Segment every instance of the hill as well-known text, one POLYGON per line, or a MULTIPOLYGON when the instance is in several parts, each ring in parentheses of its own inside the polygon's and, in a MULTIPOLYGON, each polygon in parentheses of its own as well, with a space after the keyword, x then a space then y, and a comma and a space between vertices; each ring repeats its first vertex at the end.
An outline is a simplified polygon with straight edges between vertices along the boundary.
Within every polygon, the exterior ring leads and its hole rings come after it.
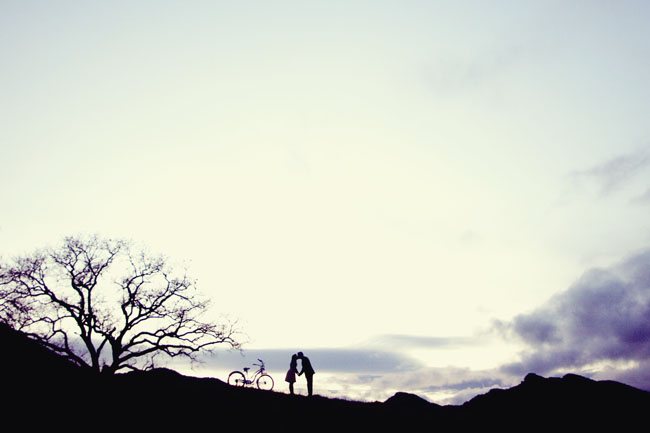
POLYGON ((408 393, 398 393, 384 402, 361 402, 315 396, 311 398, 250 389, 234 388, 217 379, 185 376, 167 368, 102 377, 94 375, 70 364, 19 333, 0 325, 0 343, 3 354, 0 365, 4 387, 3 412, 19 420, 50 425, 54 423, 85 428, 110 428, 136 430, 147 428, 240 428, 246 431, 270 428, 335 430, 418 431, 496 429, 510 431, 526 428, 611 427, 623 428, 644 421, 650 408, 650 393, 617 382, 597 381, 571 374, 558 378, 546 378, 533 374, 528 374, 520 384, 509 389, 494 389, 459 406, 440 406, 408 393))

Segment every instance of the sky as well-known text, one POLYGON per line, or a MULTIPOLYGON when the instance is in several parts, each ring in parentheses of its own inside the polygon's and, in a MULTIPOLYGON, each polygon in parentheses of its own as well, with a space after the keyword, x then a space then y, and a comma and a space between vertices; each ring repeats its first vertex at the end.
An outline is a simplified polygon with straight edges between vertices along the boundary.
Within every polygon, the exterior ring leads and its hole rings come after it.
POLYGON ((316 394, 368 401, 384 400, 397 391, 412 392, 439 404, 458 404, 491 388, 517 385, 529 371, 548 376, 576 373, 650 389, 650 121, 650 4, 643 1, 380 1, 78 1, 0 0, 0 257, 6 259, 59 243, 64 236, 88 233, 137 241, 187 267, 213 305, 214 318, 238 321, 244 354, 219 351, 199 366, 175 365, 189 374, 225 379, 229 371, 263 358, 280 392, 288 391, 283 379, 292 354, 302 350, 316 368, 316 394))

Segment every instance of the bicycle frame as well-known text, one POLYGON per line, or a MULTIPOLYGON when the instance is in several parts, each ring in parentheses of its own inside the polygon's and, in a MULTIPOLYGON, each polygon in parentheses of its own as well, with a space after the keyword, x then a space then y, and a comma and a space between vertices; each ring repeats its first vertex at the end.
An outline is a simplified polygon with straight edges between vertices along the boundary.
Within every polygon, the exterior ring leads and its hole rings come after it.
POLYGON ((254 384, 257 379, 263 374, 265 373, 265 368, 263 362, 260 366, 260 364, 253 364, 253 365, 261 367, 253 374, 253 377, 249 379, 249 374, 250 368, 246 367, 243 368, 246 377, 245 378, 245 383, 246 385, 250 385, 254 384))
POLYGON ((272 391, 274 384, 273 378, 266 372, 264 363, 261 359, 257 359, 261 364, 252 364, 260 368, 251 376, 249 373, 250 368, 246 367, 241 371, 232 371, 228 377, 228 384, 238 386, 253 386, 255 383, 259 389, 272 391))

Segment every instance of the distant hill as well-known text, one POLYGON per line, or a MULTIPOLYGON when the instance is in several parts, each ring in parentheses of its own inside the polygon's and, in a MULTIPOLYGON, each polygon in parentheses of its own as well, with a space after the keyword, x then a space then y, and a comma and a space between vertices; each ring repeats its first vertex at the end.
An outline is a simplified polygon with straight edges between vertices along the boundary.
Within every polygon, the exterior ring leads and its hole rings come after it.
POLYGON ((167 369, 128 373, 107 377, 99 377, 74 366, 7 326, 0 325, 0 370, 4 387, 2 408, 8 419, 14 418, 27 424, 64 425, 86 431, 101 428, 134 431, 153 428, 213 429, 234 428, 244 431, 257 431, 261 429, 363 431, 459 431, 491 428, 506 431, 557 428, 631 427, 646 421, 650 408, 650 393, 617 382, 597 381, 571 374, 558 378, 546 378, 533 374, 527 375, 519 385, 508 389, 494 389, 459 406, 441 406, 427 401, 415 395, 399 392, 384 402, 361 402, 315 396, 311 398, 249 389, 234 388, 217 379, 189 377, 167 369))

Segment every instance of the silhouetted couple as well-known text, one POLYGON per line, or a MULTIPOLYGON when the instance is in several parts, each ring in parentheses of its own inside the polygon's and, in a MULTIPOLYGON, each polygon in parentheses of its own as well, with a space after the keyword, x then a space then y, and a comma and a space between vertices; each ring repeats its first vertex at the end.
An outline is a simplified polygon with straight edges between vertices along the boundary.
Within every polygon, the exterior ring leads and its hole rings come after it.
POLYGON ((300 376, 300 375, 304 374, 307 382, 307 388, 309 397, 313 395, 313 376, 315 372, 308 357, 304 356, 302 352, 298 352, 298 354, 293 354, 291 359, 290 366, 285 379, 289 384, 289 389, 291 394, 294 395, 294 384, 296 381, 296 375, 300 376), (297 364, 298 358, 301 362, 301 371, 298 371, 297 364))

